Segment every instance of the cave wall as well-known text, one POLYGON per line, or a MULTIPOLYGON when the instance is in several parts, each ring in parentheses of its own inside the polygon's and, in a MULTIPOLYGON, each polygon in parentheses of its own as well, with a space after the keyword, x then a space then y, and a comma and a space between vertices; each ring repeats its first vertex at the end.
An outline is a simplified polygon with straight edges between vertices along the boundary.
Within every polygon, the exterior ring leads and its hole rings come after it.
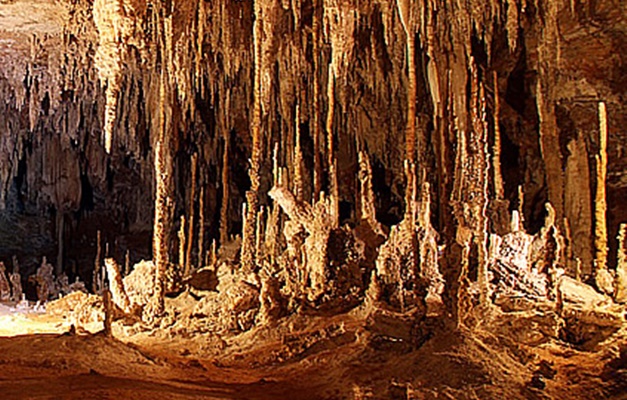
MULTIPOLYGON (((54 28, 41 33, 4 28, 0 34, 14 37, 20 51, 3 49, 0 88, 4 104, 0 119, 0 206, 12 215, 39 215, 46 220, 44 252, 61 263, 66 271, 78 269, 87 281, 96 251, 96 230, 103 230, 109 253, 121 259, 128 248, 136 258, 149 256, 154 202, 154 155, 159 134, 167 122, 172 159, 173 221, 195 209, 194 237, 204 230, 204 250, 214 238, 242 233, 241 207, 251 182, 247 175, 250 158, 259 158, 259 205, 271 203, 265 192, 271 188, 275 146, 278 165, 286 167, 287 183, 302 179, 304 200, 316 199, 318 191, 333 191, 332 165, 335 161, 341 221, 355 223, 357 216, 357 150, 366 150, 373 162, 377 217, 388 226, 402 218, 405 193, 404 158, 417 160, 420 179, 431 183, 435 205, 432 220, 442 233, 444 242, 452 241, 454 228, 463 216, 456 215, 455 204, 468 201, 486 185, 491 195, 492 231, 502 229, 504 211, 521 207, 527 227, 536 231, 543 223, 546 201, 553 203, 560 228, 570 227, 573 253, 590 273, 593 254, 593 203, 596 173, 594 156, 598 150, 598 100, 607 103, 609 132, 608 235, 612 240, 619 223, 627 219, 621 206, 627 186, 623 159, 625 110, 625 9, 611 2, 482 0, 474 2, 368 0, 357 3, 342 0, 280 1, 166 1, 124 0, 117 2, 69 0, 58 5, 63 9, 54 28), (481 141, 492 155, 498 126, 504 192, 499 195, 492 165, 481 182, 465 183, 462 176, 473 171, 472 159, 481 149, 468 148, 470 165, 459 157, 465 144, 481 141), (303 177, 298 176, 297 141, 302 151, 303 177), (171 96, 166 110, 162 109, 164 94, 171 96), (197 157, 197 171, 191 173, 193 155, 197 157), (257 156, 253 152, 255 141, 260 142, 257 156), (202 213, 205 225, 197 226, 202 213)), ((194 264, 205 257, 195 254, 194 264)))

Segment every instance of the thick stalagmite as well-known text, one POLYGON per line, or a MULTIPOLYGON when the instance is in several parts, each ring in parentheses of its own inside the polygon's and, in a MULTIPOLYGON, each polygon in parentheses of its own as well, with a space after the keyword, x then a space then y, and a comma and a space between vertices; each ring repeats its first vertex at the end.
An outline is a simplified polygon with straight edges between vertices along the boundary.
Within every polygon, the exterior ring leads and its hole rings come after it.
POLYGON ((594 231, 595 255, 595 277, 598 288, 608 294, 612 294, 613 290, 613 284, 611 275, 607 272, 607 260, 608 248, 606 212, 607 212, 606 186, 607 164, 607 113, 605 103, 600 102, 598 106, 599 120, 599 154, 595 156, 596 166, 596 181, 594 221, 595 233, 594 231))

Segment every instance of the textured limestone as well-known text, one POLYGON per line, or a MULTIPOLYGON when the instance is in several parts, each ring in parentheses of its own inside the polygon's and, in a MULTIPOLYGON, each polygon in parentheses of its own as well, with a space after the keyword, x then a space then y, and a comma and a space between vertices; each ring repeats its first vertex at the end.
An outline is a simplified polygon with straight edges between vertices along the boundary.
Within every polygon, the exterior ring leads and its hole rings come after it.
MULTIPOLYGON (((179 290, 181 267, 185 273, 207 264, 205 250, 216 239, 213 254, 233 253, 232 261, 262 282, 241 301, 248 306, 257 298, 265 321, 276 312, 276 284, 294 309, 303 300, 316 308, 331 297, 361 298, 364 286, 371 285, 374 298, 397 310, 422 309, 435 316, 441 307, 468 312, 491 301, 490 268, 501 263, 547 279, 522 291, 552 295, 559 268, 572 275, 592 276, 594 255, 605 281, 613 281, 617 225, 627 217, 620 207, 626 190, 623 136, 618 130, 625 122, 621 35, 625 34, 624 11, 603 0, 589 7, 577 1, 540 2, 485 0, 450 5, 447 1, 370 0, 358 3, 340 0, 277 2, 182 1, 152 2, 142 0, 49 2, 17 0, 0 19, 0 166, 0 206, 12 213, 30 213, 55 221, 47 233, 55 243, 58 277, 77 261, 76 243, 102 229, 102 238, 86 250, 101 257, 127 254, 119 234, 154 235, 152 245, 141 245, 155 259, 141 299, 131 300, 156 316, 165 310, 163 295, 179 290), (45 4, 54 12, 30 28, 16 23, 33 4, 45 4), (185 218, 180 266, 175 267, 175 221, 185 218), (517 207, 523 226, 508 234, 507 209, 517 207), (607 209, 592 200, 592 192, 606 199, 607 209), (523 252, 529 256, 525 269, 519 266, 523 252), (591 36, 608 45, 593 47, 591 36), (226 243, 242 243, 231 251, 226 243)), ((82 280, 103 281, 90 264, 80 263, 82 280)))

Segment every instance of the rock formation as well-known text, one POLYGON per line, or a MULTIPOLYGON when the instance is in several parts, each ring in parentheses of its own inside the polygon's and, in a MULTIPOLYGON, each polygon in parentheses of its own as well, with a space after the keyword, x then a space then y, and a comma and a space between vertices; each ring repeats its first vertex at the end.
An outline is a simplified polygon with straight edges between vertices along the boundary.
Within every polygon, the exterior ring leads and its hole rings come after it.
MULTIPOLYGON (((440 329, 478 332, 491 324, 523 341, 531 320, 542 319, 542 337, 582 346, 600 342, 622 328, 627 290, 624 201, 627 194, 625 72, 627 10, 611 0, 483 0, 455 3, 443 0, 294 0, 290 1, 76 0, 12 0, 1 3, 0 22, 0 245, 0 261, 18 254, 41 303, 85 287, 100 297, 76 294, 58 307, 76 308, 76 319, 106 320, 107 333, 114 333, 117 319, 176 334, 254 335, 293 316, 334 317, 348 313, 385 337, 397 327, 411 346, 421 345, 440 329), (56 270, 44 260, 39 267, 34 257, 56 257, 56 270), (23 14, 30 9, 41 22, 31 26, 23 14), (94 315, 79 310, 90 306, 98 310, 94 315)), ((20 276, 15 266, 12 297, 0 284, 0 300, 21 298, 20 276)))

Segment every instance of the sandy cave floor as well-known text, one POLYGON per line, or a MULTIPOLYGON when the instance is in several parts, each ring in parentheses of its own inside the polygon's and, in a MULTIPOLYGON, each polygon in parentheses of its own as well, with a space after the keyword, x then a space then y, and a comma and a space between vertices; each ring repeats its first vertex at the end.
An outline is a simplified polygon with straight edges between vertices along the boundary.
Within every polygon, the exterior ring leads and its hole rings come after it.
POLYGON ((596 351, 583 351, 555 342, 547 342, 534 347, 515 344, 484 330, 454 333, 442 326, 432 326, 423 343, 408 344, 407 333, 401 323, 373 324, 373 318, 363 318, 358 310, 338 316, 294 316, 283 319, 277 326, 254 329, 238 335, 226 337, 209 334, 186 335, 165 330, 135 332, 119 325, 113 330, 117 338, 107 338, 101 333, 69 332, 69 320, 41 313, 33 314, 12 313, 3 305, 0 309, 0 337, 0 399, 455 399, 627 399, 627 333, 621 330, 596 351))

